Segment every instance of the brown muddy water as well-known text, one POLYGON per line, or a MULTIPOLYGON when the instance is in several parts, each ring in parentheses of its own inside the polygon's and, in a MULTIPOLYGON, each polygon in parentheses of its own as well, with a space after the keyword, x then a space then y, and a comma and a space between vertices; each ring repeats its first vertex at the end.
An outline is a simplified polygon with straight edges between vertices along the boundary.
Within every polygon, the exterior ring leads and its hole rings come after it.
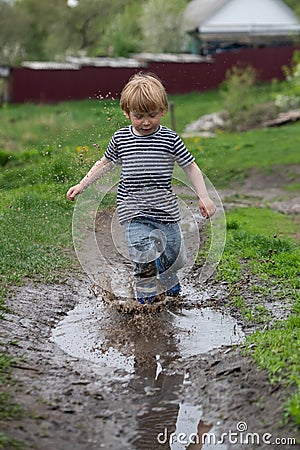
POLYGON ((193 388, 189 373, 188 366, 184 368, 184 360, 196 355, 206 354, 215 349, 223 347, 225 349, 242 342, 244 336, 241 328, 232 317, 210 308, 199 309, 192 304, 199 294, 190 287, 184 297, 184 303, 178 308, 165 308, 155 314, 142 310, 133 314, 124 314, 104 303, 101 298, 89 298, 80 303, 63 318, 52 331, 50 340, 70 356, 88 361, 96 366, 103 389, 116 385, 124 387, 119 394, 120 409, 132 392, 132 400, 139 405, 131 444, 131 448, 136 450, 165 449, 177 450, 186 449, 214 448, 223 449, 227 448, 218 435, 218 422, 209 425, 202 421, 202 409, 200 403, 185 399, 185 391, 193 388), (205 432, 210 435, 205 438, 205 432))

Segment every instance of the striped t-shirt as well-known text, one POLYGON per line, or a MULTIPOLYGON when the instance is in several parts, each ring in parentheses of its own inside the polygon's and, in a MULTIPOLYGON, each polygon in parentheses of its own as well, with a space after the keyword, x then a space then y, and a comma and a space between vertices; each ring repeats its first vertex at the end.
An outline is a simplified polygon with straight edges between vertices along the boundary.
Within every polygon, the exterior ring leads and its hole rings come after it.
POLYGON ((157 131, 150 135, 144 136, 135 135, 131 125, 119 130, 113 135, 105 153, 105 157, 115 164, 120 163, 122 167, 122 171, 118 188, 117 201, 118 212, 120 223, 136 218, 148 218, 159 221, 168 222, 176 222, 180 220, 180 213, 176 195, 172 190, 172 177, 175 161, 183 168, 195 161, 193 155, 188 151, 180 137, 173 131, 164 126, 160 126, 157 131))

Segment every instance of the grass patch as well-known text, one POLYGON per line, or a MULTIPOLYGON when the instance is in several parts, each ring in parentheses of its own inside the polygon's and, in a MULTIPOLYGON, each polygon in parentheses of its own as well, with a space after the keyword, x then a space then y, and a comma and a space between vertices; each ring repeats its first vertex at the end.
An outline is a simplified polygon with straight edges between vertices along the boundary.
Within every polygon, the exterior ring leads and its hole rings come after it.
POLYGON ((285 167, 299 164, 300 132, 300 122, 280 128, 250 130, 242 133, 224 133, 220 134, 215 138, 193 137, 184 139, 185 143, 194 155, 198 164, 213 184, 218 188, 223 188, 234 182, 238 183, 243 181, 248 177, 250 168, 256 168, 263 174, 276 174, 285 167))
POLYGON ((7 437, 4 433, 0 432, 0 449, 5 449, 3 450, 10 448, 10 449, 21 450, 24 448, 22 443, 12 438, 7 437))
POLYGON ((29 104, 18 105, 6 104, 0 110, 1 125, 0 138, 0 150, 10 152, 11 156, 21 152, 35 149, 39 154, 50 151, 58 150, 63 151, 67 148, 88 147, 104 139, 108 139, 114 130, 127 122, 120 109, 117 101, 109 100, 84 100, 86 101, 63 102, 55 105, 29 104), (27 124, 30 117, 30 128, 27 124))
POLYGON ((241 208, 227 212, 227 240, 224 253, 216 274, 216 280, 227 282, 232 293, 229 299, 228 304, 237 308, 245 319, 265 325, 269 322, 268 312, 260 300, 262 294, 272 302, 276 301, 281 302, 287 298, 293 303, 291 315, 287 320, 277 322, 269 329, 256 332, 247 338, 248 350, 260 367, 268 370, 271 383, 281 383, 290 389, 291 394, 287 399, 285 409, 287 418, 292 417, 296 424, 300 425, 300 410, 299 406, 300 392, 300 379, 299 375, 300 359, 299 347, 300 333, 300 297, 299 293, 300 283, 300 251, 299 244, 293 238, 298 228, 298 224, 291 217, 267 209, 247 208, 241 208), (256 285, 252 289, 252 297, 249 304, 249 289, 245 282, 245 274, 255 277, 256 285))
POLYGON ((287 399, 285 407, 286 417, 287 421, 291 417, 294 421, 296 425, 300 425, 300 380, 299 376, 300 358, 299 351, 300 329, 300 296, 296 295, 294 310, 292 314, 286 321, 279 322, 268 331, 256 332, 248 339, 248 345, 254 345, 250 351, 259 367, 263 368, 268 370, 270 382, 273 384, 280 383, 291 389, 292 393, 287 399))
POLYGON ((246 264, 251 270, 251 273, 259 274, 265 278, 271 278, 275 275, 278 282, 292 280, 297 284, 297 275, 299 251, 296 244, 290 237, 296 233, 297 225, 291 217, 266 209, 249 208, 240 208, 227 212, 227 235, 226 244, 221 262, 218 268, 217 278, 221 279, 231 285, 241 280, 243 268, 246 264), (295 265, 292 263, 295 259, 295 265))
POLYGON ((72 215, 72 209, 65 199, 63 186, 37 185, 8 191, 1 199, 1 216, 0 223, 1 227, 0 250, 0 277, 2 286, 20 283, 25 278, 43 277, 44 280, 49 281, 54 273, 69 266, 71 262, 62 250, 70 247, 72 243, 70 226, 72 215))

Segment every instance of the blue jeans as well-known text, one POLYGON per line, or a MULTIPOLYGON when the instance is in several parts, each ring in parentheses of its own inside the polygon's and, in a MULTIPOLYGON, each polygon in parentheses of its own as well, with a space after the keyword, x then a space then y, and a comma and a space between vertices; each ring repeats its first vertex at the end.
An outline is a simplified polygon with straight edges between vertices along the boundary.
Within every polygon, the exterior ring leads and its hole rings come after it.
POLYGON ((180 225, 172 222, 161 222, 145 218, 138 218, 124 224, 125 237, 129 252, 129 256, 133 264, 133 270, 134 278, 137 294, 143 297, 154 296, 157 292, 157 279, 159 275, 162 291, 166 291, 176 285, 179 281, 176 272, 183 267, 185 260, 185 253, 180 225))

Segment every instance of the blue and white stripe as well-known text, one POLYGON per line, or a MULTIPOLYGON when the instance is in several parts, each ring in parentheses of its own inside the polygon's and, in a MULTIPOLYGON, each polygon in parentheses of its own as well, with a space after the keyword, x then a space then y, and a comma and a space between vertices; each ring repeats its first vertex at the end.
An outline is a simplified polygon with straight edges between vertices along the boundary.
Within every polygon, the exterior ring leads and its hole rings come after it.
POLYGON ((131 125, 119 130, 113 135, 104 156, 115 164, 119 163, 123 166, 118 189, 117 202, 119 218, 121 223, 137 217, 145 217, 164 222, 176 222, 180 220, 180 214, 176 195, 172 190, 172 178, 175 162, 183 168, 194 162, 194 158, 185 146, 182 140, 175 132, 161 125, 155 133, 145 136, 134 135, 131 125))

